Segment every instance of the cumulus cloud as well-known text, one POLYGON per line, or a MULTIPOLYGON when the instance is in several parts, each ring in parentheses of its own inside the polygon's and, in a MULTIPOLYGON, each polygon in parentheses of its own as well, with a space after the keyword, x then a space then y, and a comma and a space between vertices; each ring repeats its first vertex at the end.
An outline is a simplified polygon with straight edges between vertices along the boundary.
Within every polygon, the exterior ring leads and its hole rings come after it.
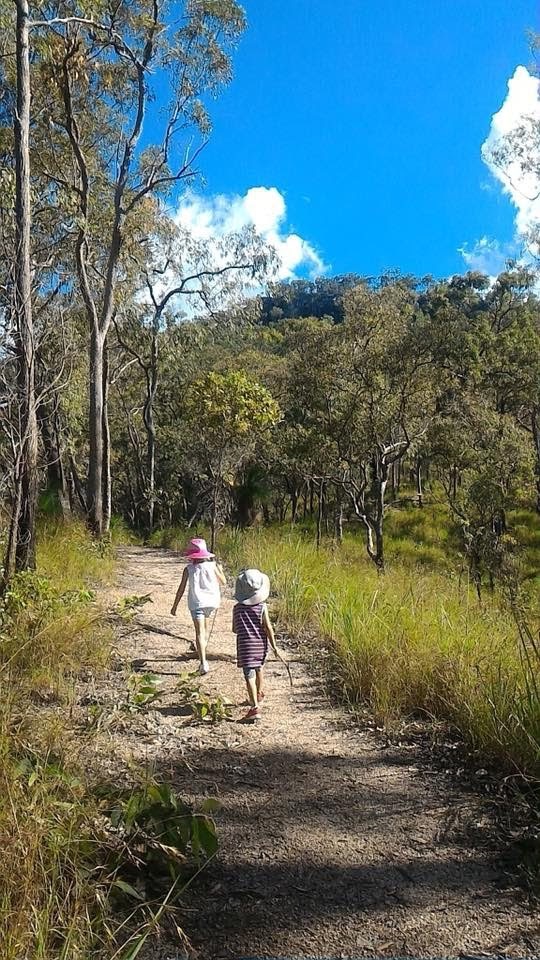
POLYGON ((277 276, 281 279, 289 279, 300 273, 312 276, 318 276, 326 271, 326 266, 314 247, 306 240, 288 229, 285 196, 275 187, 259 187, 249 188, 244 195, 220 195, 205 197, 190 193, 182 199, 175 214, 175 221, 195 238, 210 241, 241 230, 246 227, 253 227, 259 236, 276 250, 278 261, 277 276))
MULTIPOLYGON (((529 244, 529 250, 535 248, 540 220, 540 81, 523 66, 518 66, 508 82, 508 90, 502 106, 492 117, 489 134, 481 149, 482 158, 492 176, 492 184, 496 183, 509 198, 515 209, 515 237, 511 243, 501 244, 495 239, 484 236, 471 246, 465 244, 460 251, 469 269, 476 270, 495 276, 504 269, 508 259, 530 260, 529 255, 521 253, 524 244, 529 244)), ((483 184, 482 189, 488 189, 489 185, 483 184)))
POLYGON ((482 148, 482 158, 516 208, 516 229, 519 236, 526 236, 540 220, 540 80, 534 76, 523 66, 519 66, 508 83, 508 92, 502 107, 492 118, 490 132, 482 148), (511 143, 512 148, 506 156, 505 143, 511 143))
POLYGON ((515 244, 501 244, 497 240, 484 236, 471 246, 465 245, 459 249, 469 271, 480 272, 494 278, 504 270, 508 261, 518 257, 519 252, 515 244))

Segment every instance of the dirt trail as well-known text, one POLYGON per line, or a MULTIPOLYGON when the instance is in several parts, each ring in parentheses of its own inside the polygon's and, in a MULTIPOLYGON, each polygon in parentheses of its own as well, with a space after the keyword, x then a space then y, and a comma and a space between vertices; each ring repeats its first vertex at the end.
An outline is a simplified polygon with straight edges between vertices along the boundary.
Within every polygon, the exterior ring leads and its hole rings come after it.
MULTIPOLYGON (((234 660, 234 641, 230 629, 232 601, 227 598, 218 614, 209 649, 211 671, 202 683, 210 692, 226 694, 234 703, 234 719, 212 727, 190 724, 171 691, 147 717, 144 737, 124 733, 113 746, 117 759, 150 760, 158 775, 172 780, 182 795, 197 803, 207 796, 219 797, 223 808, 217 815, 221 850, 199 885, 200 907, 195 899, 187 905, 184 924, 202 960, 249 957, 325 957, 398 956, 431 957, 470 955, 540 956, 539 916, 524 903, 523 894, 510 887, 493 848, 477 839, 474 849, 464 837, 470 825, 481 838, 485 814, 480 803, 450 784, 446 777, 422 772, 415 763, 415 748, 386 749, 372 732, 354 728, 345 714, 334 707, 301 664, 293 663, 294 687, 291 691, 283 666, 269 662, 263 718, 257 726, 234 723, 244 713, 244 685, 234 660)), ((170 692, 180 672, 197 667, 188 645, 193 630, 184 601, 175 620, 168 614, 182 568, 176 556, 166 551, 130 547, 124 550, 116 595, 152 593, 153 603, 143 609, 122 652, 138 670, 158 673, 170 692)), ((159 957, 180 956, 170 949, 159 957)))

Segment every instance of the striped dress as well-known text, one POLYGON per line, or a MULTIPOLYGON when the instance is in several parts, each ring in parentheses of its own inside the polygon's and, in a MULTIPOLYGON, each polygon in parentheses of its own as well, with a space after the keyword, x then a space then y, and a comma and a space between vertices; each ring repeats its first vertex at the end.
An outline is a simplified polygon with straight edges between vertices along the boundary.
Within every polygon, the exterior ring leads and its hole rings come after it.
POLYGON ((262 619, 266 604, 262 603, 250 606, 237 603, 233 609, 233 629, 237 637, 237 663, 239 668, 260 668, 264 663, 267 655, 268 641, 262 626, 262 619))

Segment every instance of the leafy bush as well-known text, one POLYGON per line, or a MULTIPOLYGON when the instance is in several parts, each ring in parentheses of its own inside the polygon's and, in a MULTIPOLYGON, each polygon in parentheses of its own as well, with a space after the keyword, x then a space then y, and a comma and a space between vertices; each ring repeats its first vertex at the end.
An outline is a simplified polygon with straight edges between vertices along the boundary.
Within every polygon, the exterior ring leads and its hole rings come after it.
POLYGON ((231 717, 231 703, 227 698, 220 695, 211 697, 201 689, 197 674, 189 673, 183 673, 179 679, 175 688, 184 703, 190 707, 194 718, 200 722, 218 723, 231 717))
POLYGON ((196 813, 179 799, 169 786, 152 780, 130 790, 108 787, 95 794, 80 775, 59 756, 51 754, 43 756, 20 744, 10 752, 8 740, 2 738, 2 762, 0 766, 0 833, 3 851, 3 869, 0 878, 0 954, 3 960, 20 960, 22 956, 76 958, 111 956, 114 949, 127 938, 123 926, 124 902, 133 922, 138 909, 143 926, 151 916, 149 902, 169 891, 173 882, 178 895, 183 885, 217 849, 217 834, 211 814, 219 805, 209 798, 196 813))
POLYGON ((0 603, 0 672, 13 683, 15 675, 27 690, 49 687, 58 693, 67 675, 89 669, 103 668, 108 655, 108 631, 105 625, 102 612, 95 605, 95 594, 85 586, 62 588, 47 577, 29 571, 15 576, 0 603))
POLYGON ((180 872, 192 869, 190 864, 198 866, 204 858, 213 856, 217 852, 218 841, 214 822, 209 816, 219 805, 211 798, 205 801, 200 812, 194 813, 191 807, 178 798, 176 794, 168 784, 150 780, 139 788, 127 791, 118 797, 113 793, 113 804, 107 811, 111 826, 120 832, 121 841, 118 845, 120 860, 131 871, 144 878, 147 886, 149 878, 159 883, 165 874, 174 881, 180 872), (128 856, 124 857, 122 846, 128 844, 128 856))
POLYGON ((140 674, 136 673, 128 676, 128 692, 127 709, 133 711, 139 711, 152 704, 161 696, 161 692, 160 688, 161 682, 158 676, 150 673, 140 674))

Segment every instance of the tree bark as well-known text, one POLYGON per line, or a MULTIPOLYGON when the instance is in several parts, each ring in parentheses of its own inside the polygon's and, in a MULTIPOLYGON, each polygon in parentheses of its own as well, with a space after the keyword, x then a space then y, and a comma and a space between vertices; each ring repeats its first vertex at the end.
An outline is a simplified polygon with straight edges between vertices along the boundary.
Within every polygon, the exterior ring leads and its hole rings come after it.
POLYGON ((60 442, 60 434, 57 421, 57 411, 51 410, 49 405, 42 401, 38 404, 37 411, 39 430, 46 459, 47 477, 47 486, 49 493, 56 497, 58 509, 64 519, 68 519, 71 514, 71 506, 69 498, 60 442))
POLYGON ((343 504, 340 496, 337 506, 335 517, 335 537, 338 544, 341 545, 343 542, 343 521, 344 517, 343 510, 343 504))
POLYGON ((87 503, 89 525, 96 536, 102 536, 104 523, 103 504, 103 419, 104 415, 103 404, 103 355, 104 339, 99 331, 95 327, 91 333, 90 348, 90 401, 89 424, 89 461, 87 503))
POLYGON ((536 511, 540 514, 540 407, 534 407, 532 413, 532 430, 535 453, 535 470, 536 492, 536 511))
MULTIPOLYGON (((16 338, 17 384, 19 393, 20 497, 16 490, 14 508, 18 518, 13 530, 15 567, 19 571, 35 568, 35 536, 38 490, 38 434, 35 387, 35 348, 31 294, 31 212, 29 139, 30 117, 29 16, 28 0, 16 0, 17 19, 16 24, 17 104, 14 123, 16 182, 15 217, 16 224, 15 249, 15 281, 14 302, 17 333, 16 338)), ((9 576, 10 557, 6 557, 6 571, 9 576)))
POLYGON ((70 452, 69 457, 69 467, 73 488, 75 492, 82 511, 86 516, 88 512, 85 491, 73 456, 70 452))
POLYGON ((153 533, 155 522, 155 473, 156 451, 156 431, 154 417, 154 406, 158 383, 158 346, 159 314, 154 323, 152 338, 150 364, 145 369, 147 388, 147 393, 143 410, 143 418, 147 436, 147 499, 148 521, 148 534, 153 533))
POLYGON ((421 458, 417 456, 415 467, 416 483, 417 501, 419 507, 423 507, 422 463, 421 458))
POLYGON ((20 463, 18 459, 13 472, 14 488, 9 529, 4 559, 4 567, 0 591, 3 596, 15 572, 16 564, 17 534, 21 509, 22 487, 20 480, 20 463))
POLYGON ((103 444, 103 520, 102 533, 107 534, 110 529, 110 525, 112 509, 112 487, 111 464, 111 444, 108 414, 109 380, 108 346, 105 338, 103 346, 103 386, 102 390, 103 396, 102 430, 103 444))
POLYGON ((319 549, 321 545, 322 533, 322 525, 324 506, 324 481, 321 480, 319 485, 318 496, 317 525, 317 531, 316 535, 317 549, 319 549))

